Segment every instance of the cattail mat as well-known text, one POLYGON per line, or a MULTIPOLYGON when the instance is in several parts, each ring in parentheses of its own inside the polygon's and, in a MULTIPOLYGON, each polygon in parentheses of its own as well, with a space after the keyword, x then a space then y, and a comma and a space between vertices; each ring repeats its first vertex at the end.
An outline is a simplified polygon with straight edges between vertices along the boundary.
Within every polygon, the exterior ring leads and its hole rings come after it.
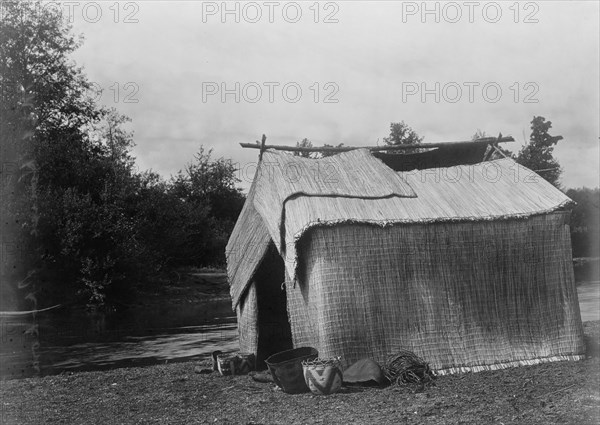
POLYGON ((509 158, 473 164, 431 169, 437 178, 426 178, 413 171, 397 172, 364 150, 355 150, 315 161, 266 150, 226 249, 232 304, 237 316, 240 351, 257 353, 261 328, 288 321, 294 345, 314 347, 325 357, 341 355, 347 365, 368 357, 380 363, 400 348, 417 352, 437 371, 493 368, 568 355, 582 355, 586 352, 573 275, 568 213, 561 210, 572 201, 544 179, 530 182, 515 178, 517 164, 509 158), (275 300, 288 311, 280 317, 263 317, 258 306, 275 300), (285 281, 285 304, 279 302, 279 286, 285 281), (316 176, 315 167, 328 175, 316 176))
POLYGON ((397 353, 388 357, 383 367, 384 374, 389 381, 398 385, 403 384, 417 383, 422 384, 431 384, 437 377, 430 368, 428 363, 411 351, 405 350, 401 350, 397 353))

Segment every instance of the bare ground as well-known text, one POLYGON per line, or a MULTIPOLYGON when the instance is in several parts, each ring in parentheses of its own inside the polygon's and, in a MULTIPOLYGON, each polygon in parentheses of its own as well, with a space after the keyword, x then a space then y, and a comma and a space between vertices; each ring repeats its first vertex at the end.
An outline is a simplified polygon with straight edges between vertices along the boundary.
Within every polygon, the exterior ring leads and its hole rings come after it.
POLYGON ((102 424, 132 423, 149 424, 186 424, 190 423, 231 424, 402 424, 598 424, 600 420, 600 362, 598 356, 598 337, 600 333, 600 322, 586 322, 585 330, 590 356, 587 360, 576 362, 559 362, 490 372, 472 373, 437 378, 436 385, 416 393, 414 387, 359 388, 343 388, 341 392, 330 396, 316 396, 311 394, 289 395, 275 388, 274 384, 257 383, 247 376, 223 377, 215 373, 207 375, 193 373, 198 362, 182 363, 96 372, 87 372, 1 382, 1 424, 33 424, 48 423, 81 424, 87 423, 102 424))

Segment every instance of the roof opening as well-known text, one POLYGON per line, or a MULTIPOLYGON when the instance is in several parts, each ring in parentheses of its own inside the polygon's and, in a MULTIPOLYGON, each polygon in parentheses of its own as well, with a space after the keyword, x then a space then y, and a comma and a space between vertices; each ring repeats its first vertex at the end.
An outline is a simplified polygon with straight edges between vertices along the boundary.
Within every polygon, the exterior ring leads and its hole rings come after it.
POLYGON ((424 152, 405 154, 399 153, 372 152, 372 155, 379 159, 395 171, 406 171, 435 168, 449 167, 459 165, 468 165, 483 162, 489 144, 474 144, 472 146, 466 145, 452 146, 435 148, 424 152))

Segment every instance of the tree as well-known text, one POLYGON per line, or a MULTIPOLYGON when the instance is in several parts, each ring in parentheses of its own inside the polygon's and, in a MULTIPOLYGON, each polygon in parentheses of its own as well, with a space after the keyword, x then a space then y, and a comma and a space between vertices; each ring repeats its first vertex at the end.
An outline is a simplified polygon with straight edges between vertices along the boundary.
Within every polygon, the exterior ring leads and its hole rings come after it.
MULTIPOLYGON (((19 268, 2 267, 2 294, 9 293, 14 301, 19 285, 26 281, 28 294, 16 298, 43 301, 48 304, 75 302, 99 305, 129 297, 136 283, 144 281, 149 273, 169 266, 223 264, 226 241, 243 204, 244 197, 236 186, 235 170, 231 162, 224 159, 213 160, 202 148, 192 163, 171 182, 165 182, 155 172, 137 173, 131 150, 134 145, 133 134, 125 129, 129 119, 116 111, 98 106, 93 99, 92 86, 83 73, 68 57, 81 43, 71 33, 71 28, 56 8, 44 8, 40 2, 4 2, 0 25, 1 94, 2 98, 0 119, 3 157, 15 165, 11 169, 15 177, 2 186, 2 236, 6 235, 5 222, 12 221, 11 234, 28 258, 27 265, 19 268)), ((37 308, 44 305, 29 306, 21 303, 20 307, 37 308)))
MULTIPOLYGON (((316 152, 298 151, 294 151, 293 154, 295 156, 299 156, 305 158, 310 158, 314 159, 318 158, 318 156, 316 152)), ((299 142, 297 142, 296 147, 311 148, 313 147, 313 144, 306 137, 299 142)))
MULTIPOLYGON (((305 158, 318 159, 332 156, 337 154, 338 152, 333 151, 327 152, 326 151, 320 152, 308 152, 294 151, 294 156, 300 156, 305 158)), ((306 138, 296 144, 297 147, 313 148, 313 144, 306 138)), ((333 148, 334 147, 341 147, 345 144, 341 143, 337 145, 324 144, 323 147, 333 148)))
MULTIPOLYGON (((420 136, 410 127, 403 121, 394 123, 393 121, 390 125, 390 132, 389 136, 383 138, 383 142, 387 145, 393 146, 417 144, 422 142, 424 138, 420 136)), ((387 152, 393 154, 416 153, 424 150, 419 148, 406 151, 399 150, 389 151, 387 152)))
POLYGON ((186 246, 182 247, 177 257, 180 264, 209 265, 223 265, 225 260, 224 254, 226 243, 244 203, 245 198, 237 185, 240 181, 236 176, 236 170, 234 164, 229 160, 222 158, 212 159, 212 150, 205 151, 202 146, 194 157, 195 161, 187 165, 184 171, 180 171, 177 176, 172 179, 170 191, 183 205, 183 210, 188 219, 183 221, 181 227, 186 230, 186 246))
POLYGON ((180 171, 173 181, 173 191, 178 194, 181 198, 191 202, 208 205, 211 211, 211 215, 218 218, 235 222, 243 205, 244 197, 237 185, 240 181, 236 175, 236 168, 230 160, 224 158, 212 159, 212 149, 205 151, 204 147, 200 147, 199 151, 194 157, 195 161, 187 165, 184 172, 180 171))
POLYGON ((522 148, 518 153, 515 158, 518 163, 536 172, 543 178, 555 186, 560 188, 559 180, 562 170, 558 161, 554 158, 553 154, 554 146, 564 137, 560 136, 552 136, 548 133, 552 126, 552 123, 541 116, 534 116, 531 122, 531 133, 529 143, 522 148))
POLYGON ((71 28, 56 8, 44 8, 40 2, 4 2, 0 28, 0 47, 2 98, 2 143, 13 146, 10 158, 21 172, 1 213, 19 223, 14 235, 26 256, 19 279, 25 275, 32 284, 27 290, 32 294, 45 294, 28 299, 67 302, 76 298, 94 304, 103 303, 114 288, 128 282, 127 275, 137 252, 132 215, 127 215, 127 202, 135 192, 132 170, 133 159, 129 155, 132 137, 120 127, 127 120, 117 113, 97 106, 92 98, 91 85, 82 71, 68 57, 82 43, 71 32, 71 28))
POLYGON ((420 136, 410 127, 403 121, 394 123, 390 123, 390 132, 389 136, 383 138, 383 142, 387 145, 404 145, 417 144, 422 142, 424 138, 420 136))
POLYGON ((69 142, 81 135, 80 126, 93 120, 89 103, 79 95, 85 89, 80 73, 68 61, 66 56, 77 48, 77 41, 70 35, 59 13, 41 7, 41 3, 25 2, 3 2, 0 21, 1 103, 0 122, 3 158, 14 165, 15 170, 8 194, 3 193, 2 206, 2 223, 18 224, 10 229, 11 237, 21 249, 20 263, 11 276, 2 276, 3 293, 7 285, 15 285, 16 281, 26 279, 28 295, 36 293, 38 289, 32 279, 42 266, 41 260, 46 251, 40 247, 36 240, 44 237, 40 233, 45 210, 41 204, 41 195, 49 179, 45 169, 40 170, 40 149, 44 144, 56 150, 64 147, 68 153, 78 157, 79 150, 70 148, 69 142), (55 147, 53 142, 62 142, 62 147, 55 147))
MULTIPOLYGON (((325 151, 318 154, 320 154, 319 156, 320 158, 329 157, 337 154, 337 152, 331 151, 329 152, 325 151)), ((344 146, 344 144, 342 143, 338 143, 340 144, 333 146, 335 145, 324 144, 324 147, 334 147, 339 148, 344 146)))

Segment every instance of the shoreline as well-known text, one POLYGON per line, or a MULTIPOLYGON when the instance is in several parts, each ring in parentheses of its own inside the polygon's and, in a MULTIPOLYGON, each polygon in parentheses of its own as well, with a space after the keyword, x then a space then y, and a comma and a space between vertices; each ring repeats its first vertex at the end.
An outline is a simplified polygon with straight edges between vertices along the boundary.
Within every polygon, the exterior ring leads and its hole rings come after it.
MULTIPOLYGON (((163 304, 166 298, 170 304, 185 304, 193 302, 208 302, 215 299, 222 300, 230 297, 226 269, 210 268, 181 267, 170 271, 158 274, 141 284, 137 284, 135 288, 135 295, 132 299, 116 301, 99 309, 113 309, 149 307, 163 304)), ((573 259, 575 286, 598 282, 600 277, 600 257, 582 257, 573 259)), ((26 315, 33 311, 11 310, 0 310, 0 315, 10 316, 15 315, 26 315)), ((67 307, 71 304, 59 304, 36 310, 37 314, 49 308, 67 307)), ((75 305, 75 308, 86 308, 85 304, 75 305)))
POLYGON ((341 392, 328 396, 318 396, 307 393, 295 395, 285 394, 271 383, 257 383, 248 376, 221 376, 217 373, 199 374, 194 372, 196 367, 209 367, 210 361, 196 361, 89 372, 78 372, 52 376, 5 381, 1 382, 2 416, 4 423, 35 424, 45 422, 78 423, 147 423, 296 424, 317 423, 332 424, 363 423, 386 424, 409 423, 448 424, 473 423, 551 424, 555 423, 596 424, 600 418, 600 359, 598 355, 598 339, 600 335, 600 321, 583 323, 589 357, 580 361, 562 361, 501 370, 440 376, 434 385, 416 393, 414 387, 393 385, 385 388, 362 388, 344 387, 341 392))

